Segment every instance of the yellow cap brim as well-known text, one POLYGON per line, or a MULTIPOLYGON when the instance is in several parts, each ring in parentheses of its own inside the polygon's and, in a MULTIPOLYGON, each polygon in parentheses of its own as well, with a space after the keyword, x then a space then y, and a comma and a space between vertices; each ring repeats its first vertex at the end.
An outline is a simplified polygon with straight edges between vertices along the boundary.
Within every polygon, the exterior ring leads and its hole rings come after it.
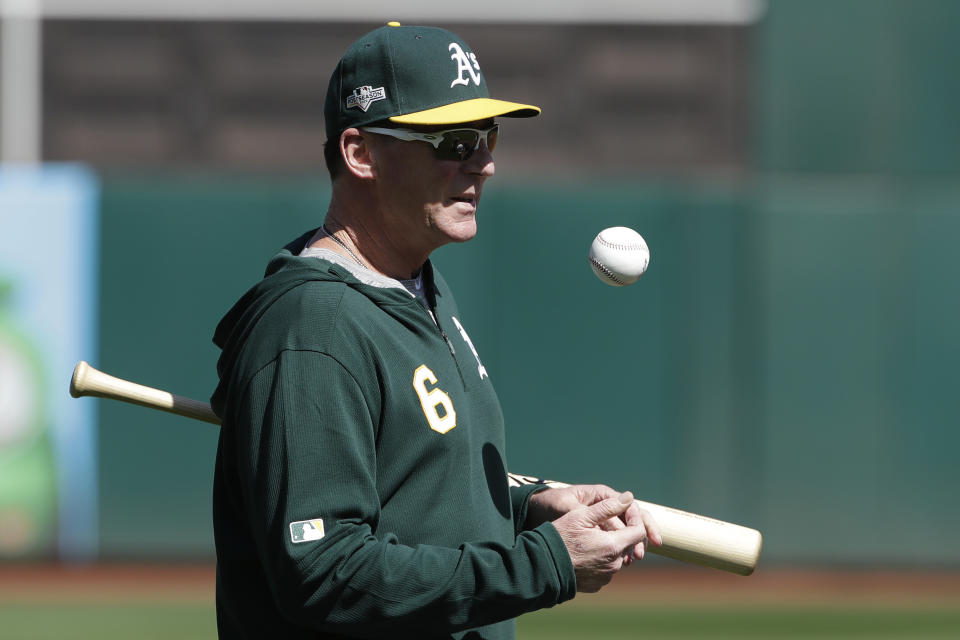
POLYGON ((539 107, 488 98, 477 98, 413 113, 390 117, 389 121, 400 124, 423 125, 438 125, 457 124, 476 121, 496 117, 532 117, 537 115, 542 111, 539 107))

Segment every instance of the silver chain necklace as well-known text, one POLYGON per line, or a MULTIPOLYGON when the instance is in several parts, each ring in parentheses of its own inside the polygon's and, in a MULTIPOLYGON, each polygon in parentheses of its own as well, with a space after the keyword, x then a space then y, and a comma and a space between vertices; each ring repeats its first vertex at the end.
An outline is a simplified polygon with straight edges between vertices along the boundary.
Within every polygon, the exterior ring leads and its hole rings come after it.
POLYGON ((322 233, 331 239, 347 252, 349 256, 361 266, 366 269, 370 268, 341 240, 327 229, 324 223, 321 227, 322 233))

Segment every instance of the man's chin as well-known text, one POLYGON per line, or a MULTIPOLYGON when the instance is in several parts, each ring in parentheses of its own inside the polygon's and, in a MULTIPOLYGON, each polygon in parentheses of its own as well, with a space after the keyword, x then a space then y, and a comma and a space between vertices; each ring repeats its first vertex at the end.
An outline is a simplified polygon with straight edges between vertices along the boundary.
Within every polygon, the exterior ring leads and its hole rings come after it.
POLYGON ((475 217, 471 216, 469 219, 458 222, 444 230, 449 242, 460 243, 468 241, 475 237, 478 230, 475 217))

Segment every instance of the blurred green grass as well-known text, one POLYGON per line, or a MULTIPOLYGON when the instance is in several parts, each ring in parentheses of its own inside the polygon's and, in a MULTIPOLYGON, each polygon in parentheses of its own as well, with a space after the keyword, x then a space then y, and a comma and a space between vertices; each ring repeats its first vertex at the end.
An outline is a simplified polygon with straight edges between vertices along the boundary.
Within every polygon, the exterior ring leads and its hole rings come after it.
POLYGON ((593 637, 611 640, 642 638, 648 639, 743 638, 891 638, 932 639, 960 637, 960 604, 956 610, 925 610, 906 608, 859 608, 791 606, 775 607, 761 605, 754 608, 678 607, 655 608, 646 606, 592 607, 558 608, 532 613, 518 620, 518 639, 523 640, 561 640, 593 637))
POLYGON ((213 606, 210 602, 187 603, 183 602, 169 603, 27 603, 19 602, 15 604, 0 603, 0 636, 6 640, 85 640, 89 639, 108 640, 132 639, 147 640, 187 640, 216 638, 216 624, 213 606))
MULTIPOLYGON (((691 639, 698 638, 901 638, 934 639, 960 637, 960 608, 938 609, 903 607, 846 608, 839 606, 787 606, 727 607, 625 605, 563 606, 530 614, 519 619, 517 637, 522 640, 598 638, 604 640, 643 638, 691 639)), ((217 637, 212 603, 21 603, 0 603, 1 637, 11 640, 116 639, 208 639, 217 637)))

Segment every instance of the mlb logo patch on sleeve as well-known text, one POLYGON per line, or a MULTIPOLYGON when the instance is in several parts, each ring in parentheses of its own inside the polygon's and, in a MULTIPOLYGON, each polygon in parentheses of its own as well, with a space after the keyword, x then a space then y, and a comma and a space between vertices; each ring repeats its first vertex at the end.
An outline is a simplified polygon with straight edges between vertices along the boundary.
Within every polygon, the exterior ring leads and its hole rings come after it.
POLYGON ((325 534, 323 520, 317 519, 293 522, 289 523, 291 539, 292 543, 299 543, 313 541, 323 538, 325 534))

